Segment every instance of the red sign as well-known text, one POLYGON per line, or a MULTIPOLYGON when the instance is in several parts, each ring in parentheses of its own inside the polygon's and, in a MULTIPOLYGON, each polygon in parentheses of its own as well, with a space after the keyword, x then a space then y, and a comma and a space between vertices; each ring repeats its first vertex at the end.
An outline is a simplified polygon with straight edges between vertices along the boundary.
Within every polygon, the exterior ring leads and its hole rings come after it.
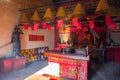
POLYGON ((29 41, 44 41, 44 36, 42 35, 29 35, 29 41))

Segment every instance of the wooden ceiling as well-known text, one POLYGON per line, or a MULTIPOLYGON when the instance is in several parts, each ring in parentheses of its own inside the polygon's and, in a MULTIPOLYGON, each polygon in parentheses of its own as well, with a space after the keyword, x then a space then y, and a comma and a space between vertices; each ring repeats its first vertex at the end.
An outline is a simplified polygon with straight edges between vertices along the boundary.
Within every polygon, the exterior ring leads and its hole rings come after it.
POLYGON ((42 17, 49 6, 54 14, 55 15, 57 11, 60 6, 64 6, 66 14, 67 13, 68 14, 72 13, 77 3, 80 3, 83 7, 87 14, 94 14, 94 11, 99 1, 100 0, 90 0, 92 1, 84 0, 21 0, 21 6, 20 10, 21 12, 25 12, 28 13, 29 16, 31 16, 36 9, 40 15, 40 17, 42 17))
MULTIPOLYGON (((42 17, 43 17, 44 14, 47 9, 48 8, 50 7, 54 15, 55 15, 57 11, 60 6, 64 6, 65 10, 66 13, 68 14, 72 12, 73 12, 74 8, 77 3, 80 3, 83 7, 86 12, 86 14, 94 14, 95 12, 96 6, 99 4, 97 3, 101 0, 12 0, 12 1, 17 3, 20 4, 21 8, 20 6, 20 12, 24 12, 28 14, 28 18, 30 18, 33 14, 35 10, 37 10, 41 18, 42 17)), ((119 4, 120 6, 120 0, 107 0, 109 5, 115 6, 115 8, 120 10, 119 4)))

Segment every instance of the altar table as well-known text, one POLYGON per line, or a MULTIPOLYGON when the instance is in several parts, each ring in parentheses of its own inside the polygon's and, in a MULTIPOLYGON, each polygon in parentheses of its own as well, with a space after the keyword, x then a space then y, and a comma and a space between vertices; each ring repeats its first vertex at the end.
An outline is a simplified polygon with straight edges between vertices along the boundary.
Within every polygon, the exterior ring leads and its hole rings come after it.
POLYGON ((89 63, 90 61, 89 56, 84 56, 76 54, 65 54, 54 52, 45 52, 44 55, 48 57, 48 60, 51 64, 51 62, 54 63, 58 63, 59 65, 59 75, 64 77, 71 78, 75 80, 88 80, 88 73, 90 66, 88 69, 89 63))

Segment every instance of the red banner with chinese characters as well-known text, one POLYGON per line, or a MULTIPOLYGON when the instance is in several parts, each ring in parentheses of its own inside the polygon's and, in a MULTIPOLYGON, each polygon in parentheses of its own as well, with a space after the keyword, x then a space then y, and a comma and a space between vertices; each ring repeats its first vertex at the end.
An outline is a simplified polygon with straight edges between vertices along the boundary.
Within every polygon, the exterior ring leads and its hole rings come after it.
POLYGON ((29 41, 44 41, 44 36, 42 35, 29 35, 29 41))

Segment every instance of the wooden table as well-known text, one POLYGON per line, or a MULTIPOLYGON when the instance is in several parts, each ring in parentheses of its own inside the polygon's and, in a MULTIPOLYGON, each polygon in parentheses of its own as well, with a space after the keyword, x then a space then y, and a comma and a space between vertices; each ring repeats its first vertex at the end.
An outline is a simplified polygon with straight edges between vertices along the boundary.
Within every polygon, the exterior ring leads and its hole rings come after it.
MULTIPOLYGON (((89 56, 83 56, 76 54, 72 54, 68 55, 70 54, 65 54, 54 52, 45 52, 44 55, 48 57, 48 60, 51 64, 51 62, 54 63, 58 63, 59 65, 59 75, 64 77, 71 78, 75 80, 88 80, 88 72, 90 67, 89 64, 90 61, 89 56), (88 67, 89 65, 89 69, 88 67)), ((55 71, 55 70, 53 67, 54 71, 55 71)))

